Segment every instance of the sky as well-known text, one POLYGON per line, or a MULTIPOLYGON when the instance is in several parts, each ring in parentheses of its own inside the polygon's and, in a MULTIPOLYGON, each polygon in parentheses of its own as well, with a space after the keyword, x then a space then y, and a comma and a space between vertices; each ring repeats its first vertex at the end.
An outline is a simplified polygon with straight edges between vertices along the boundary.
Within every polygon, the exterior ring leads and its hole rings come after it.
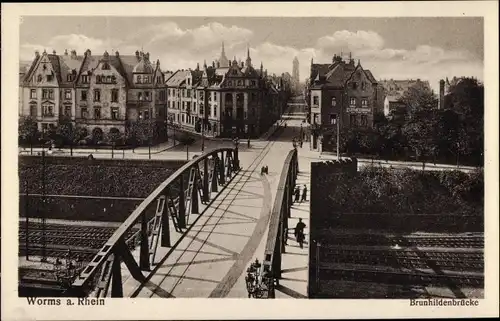
POLYGON ((131 55, 142 48, 144 52, 149 52, 151 59, 159 59, 163 70, 195 68, 198 62, 201 67, 206 59, 208 65, 220 56, 221 44, 224 40, 226 54, 229 59, 245 60, 248 45, 253 65, 259 68, 261 61, 269 73, 292 72, 292 60, 297 56, 300 64, 300 77, 303 81, 309 74, 311 59, 316 63, 330 63, 334 54, 350 53, 355 60, 360 60, 363 67, 371 70, 377 79, 417 79, 428 80, 433 88, 437 90, 439 78, 458 76, 472 76, 483 80, 484 50, 483 18, 350 18, 346 17, 332 18, 285 18, 281 17, 261 18, 239 17, 114 17, 97 16, 89 17, 67 17, 27 16, 22 18, 20 30, 20 60, 31 61, 34 57, 34 50, 63 53, 65 49, 74 50, 81 55, 87 49, 91 49, 93 55, 102 55, 105 51, 131 55))

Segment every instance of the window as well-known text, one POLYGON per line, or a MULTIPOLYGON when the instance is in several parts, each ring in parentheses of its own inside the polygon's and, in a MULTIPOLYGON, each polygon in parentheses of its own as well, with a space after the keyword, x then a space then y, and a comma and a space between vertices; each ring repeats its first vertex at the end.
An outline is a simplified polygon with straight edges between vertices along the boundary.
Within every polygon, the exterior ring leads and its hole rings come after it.
POLYGON ((363 107, 367 107, 368 105, 368 100, 366 99, 362 99, 361 102, 363 107))
POLYGON ((332 125, 336 125, 337 123, 337 115, 335 114, 331 114, 330 117, 330 124, 332 125))
POLYGON ((49 89, 49 99, 54 99, 54 90, 53 89, 49 89))
POLYGON ((119 91, 116 89, 112 89, 111 94, 111 101, 114 102, 118 102, 118 97, 119 91))
POLYGON ((356 115, 350 115, 350 125, 352 126, 356 126, 356 119, 357 119, 356 115))
POLYGON ((213 111, 214 117, 217 117, 217 109, 214 107, 213 111))
POLYGON ((242 80, 238 80, 237 84, 239 85, 237 86, 241 86, 242 84, 242 80))
POLYGON ((148 91, 144 92, 144 97, 145 95, 144 100, 147 101, 151 101, 151 98, 150 93, 151 92, 148 91))
POLYGON ((228 81, 227 85, 230 86, 232 86, 232 81, 228 81))
POLYGON ((202 115, 204 115, 204 107, 203 103, 200 103, 199 109, 200 107, 199 113, 202 115))
POLYGON ((32 99, 36 99, 37 97, 36 89, 31 89, 30 92, 30 98, 32 99))
POLYGON ((161 76, 157 76, 157 84, 161 84, 162 82, 161 76))
POLYGON ((71 90, 65 90, 65 99, 71 99, 71 90))
POLYGON ((185 120, 185 114, 182 114, 182 121, 184 124, 185 120))
POLYGON ((159 99, 160 101, 164 101, 165 99, 165 91, 163 90, 162 89, 159 93, 159 99))
POLYGON ((350 104, 351 106, 355 106, 356 104, 356 99, 354 98, 350 98, 350 104))
POLYGON ((193 102, 193 112, 196 113, 196 102, 193 102))
POLYGON ((111 83, 112 81, 112 77, 110 76, 106 76, 106 83, 111 83))
POLYGON ((255 93, 251 93, 251 96, 250 97, 252 102, 256 101, 257 99, 257 94, 255 93))
POLYGON ((189 89, 185 90, 187 91, 187 98, 190 98, 191 96, 191 90, 189 89))
POLYGON ((44 105, 43 107, 42 105, 43 111, 43 116, 54 116, 53 110, 53 106, 51 105, 44 105))
POLYGON ((110 65, 109 64, 105 62, 104 64, 103 62, 102 69, 105 70, 109 70, 110 69, 110 65))
POLYGON ((87 92, 88 91, 85 90, 81 91, 81 99, 82 101, 86 101, 87 99, 87 92))
POLYGON ((144 118, 145 120, 149 119, 149 115, 150 117, 149 112, 150 111, 144 111, 144 118))
POLYGON ((95 107, 94 110, 94 118, 97 119, 101 119, 101 108, 99 107, 95 107))
POLYGON ((252 86, 256 86, 256 81, 254 80, 252 80, 251 83, 252 86))
POLYGON ((141 75, 137 75, 137 82, 138 84, 142 83, 142 79, 141 75))
POLYGON ((101 83, 101 77, 102 76, 98 75, 96 77, 96 83, 99 84, 101 83))
POLYGON ((313 105, 319 105, 319 97, 317 96, 313 96, 313 105))
POLYGON ((143 83, 147 84, 151 81, 149 81, 149 76, 145 75, 143 77, 143 83))
POLYGON ((337 97, 332 97, 331 102, 331 106, 334 107, 337 105, 336 98, 337 97))
POLYGON ((81 110, 81 118, 85 118, 84 119, 88 117, 88 111, 86 107, 82 107, 81 110))
POLYGON ((64 113, 64 115, 70 117, 71 115, 71 106, 65 106, 64 113))
POLYGON ((37 116, 37 106, 35 104, 31 104, 33 105, 30 105, 30 116, 34 118, 38 117, 37 116))
POLYGON ((232 70, 232 74, 235 75, 239 74, 238 73, 237 70, 232 70))
POLYGON ((87 75, 83 75, 82 78, 82 83, 89 83, 89 76, 87 75))
POLYGON ((67 82, 71 82, 73 80, 73 76, 71 75, 67 75, 67 82))
POLYGON ((42 82, 43 78, 42 79, 42 75, 38 75, 37 80, 38 82, 42 82))
POLYGON ((47 81, 49 81, 49 82, 53 80, 53 75, 47 75, 47 81))
POLYGON ((361 87, 362 90, 365 90, 366 88, 366 83, 364 82, 362 82, 361 87))
POLYGON ((48 124, 46 123, 42 123, 42 129, 45 133, 46 130, 48 130, 48 124))
POLYGON ((138 100, 141 101, 143 100, 143 97, 142 92, 139 92, 138 95, 138 100))
POLYGON ((100 91, 99 89, 95 89, 94 92, 94 102, 100 102, 100 91))
POLYGON ((357 82, 353 82, 352 85, 352 89, 357 89, 358 85, 357 82))
POLYGON ((111 118, 114 120, 118 120, 118 112, 119 112, 118 108, 114 107, 112 108, 111 109, 111 118))
POLYGON ((365 128, 368 124, 368 122, 367 115, 361 115, 361 126, 365 126, 365 128))
POLYGON ((313 123, 316 124, 318 123, 318 117, 319 115, 315 113, 313 119, 313 123))

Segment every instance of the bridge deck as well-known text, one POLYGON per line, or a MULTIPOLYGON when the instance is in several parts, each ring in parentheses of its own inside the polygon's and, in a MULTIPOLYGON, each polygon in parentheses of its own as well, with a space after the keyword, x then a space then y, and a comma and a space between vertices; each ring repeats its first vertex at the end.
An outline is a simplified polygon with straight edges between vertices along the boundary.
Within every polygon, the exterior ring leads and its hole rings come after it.
POLYGON ((159 247, 157 262, 144 285, 127 276, 128 272, 125 266, 121 267, 124 278, 124 296, 139 297, 178 297, 182 298, 197 297, 247 297, 246 286, 242 279, 250 262, 257 258, 261 259, 263 251, 259 249, 266 240, 269 217, 281 170, 276 164, 283 164, 290 145, 270 142, 263 142, 251 152, 240 153, 240 161, 243 168, 208 208, 200 207, 200 215, 190 215, 191 228, 181 237, 171 226, 172 244, 179 243, 172 249, 159 247), (260 168, 264 165, 269 165, 269 175, 260 176, 260 168))

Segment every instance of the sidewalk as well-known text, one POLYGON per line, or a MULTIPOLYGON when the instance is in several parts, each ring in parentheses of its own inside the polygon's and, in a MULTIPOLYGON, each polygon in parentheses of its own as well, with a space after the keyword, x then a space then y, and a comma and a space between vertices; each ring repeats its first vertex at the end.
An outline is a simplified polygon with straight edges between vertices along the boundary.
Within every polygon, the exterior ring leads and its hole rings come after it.
POLYGON ((308 190, 307 201, 293 204, 291 210, 291 216, 288 220, 289 231, 288 232, 288 243, 285 248, 285 252, 282 256, 282 277, 279 281, 279 285, 276 288, 276 298, 307 298, 308 271, 309 265, 309 248, 310 232, 309 234, 310 220, 309 218, 310 214, 310 176, 311 160, 301 156, 301 151, 299 148, 299 172, 296 184, 301 187, 301 197, 303 186, 306 185, 308 190), (294 229, 300 217, 306 226, 304 231, 305 239, 302 250, 294 238, 294 229))

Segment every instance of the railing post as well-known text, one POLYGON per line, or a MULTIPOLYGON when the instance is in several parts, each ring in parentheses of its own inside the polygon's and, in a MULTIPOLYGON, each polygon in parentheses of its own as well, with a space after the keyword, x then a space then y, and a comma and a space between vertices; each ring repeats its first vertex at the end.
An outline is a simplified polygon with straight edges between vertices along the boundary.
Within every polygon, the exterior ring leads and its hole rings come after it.
POLYGON ((208 203, 210 201, 209 182, 209 178, 208 161, 208 157, 205 157, 204 162, 204 166, 203 185, 203 201, 204 203, 208 203))
POLYGON ((235 171, 238 171, 239 169, 239 162, 238 147, 235 147, 233 150, 233 157, 234 155, 233 164, 234 164, 233 167, 235 171))
POLYGON ((186 208, 185 199, 184 174, 182 174, 181 176, 180 174, 179 193, 179 212, 178 214, 179 228, 185 228, 186 226, 186 208))
POLYGON ((216 153, 213 157, 213 163, 214 161, 213 168, 213 172, 211 184, 211 191, 214 192, 218 192, 218 187, 219 171, 219 163, 218 158, 216 153))
POLYGON ((220 164, 219 162, 220 180, 220 185, 224 185, 225 183, 225 164, 224 155, 224 151, 221 151, 220 164))
POLYGON ((148 230, 147 232, 148 226, 148 222, 146 214, 146 212, 145 211, 142 215, 141 222, 141 229, 140 233, 141 237, 140 250, 140 266, 141 270, 148 271, 150 268, 149 253, 148 230))
POLYGON ((118 254, 116 250, 114 252, 114 257, 112 265, 112 280, 111 297, 114 298, 122 298, 123 296, 123 286, 122 282, 121 265, 121 261, 119 253, 118 254))
MULTIPOLYGON (((166 190, 165 196, 161 221, 162 226, 161 227, 162 231, 161 232, 161 246, 164 247, 171 247, 170 234, 169 220, 170 212, 169 207, 170 209, 169 203, 171 200, 169 197, 169 189, 166 190)), ((160 206, 160 204, 157 205, 160 206)))
POLYGON ((283 207, 280 212, 280 221, 281 219, 280 226, 280 245, 281 247, 280 251, 280 255, 283 253, 285 253, 285 247, 286 227, 286 223, 285 223, 287 220, 286 210, 284 211, 283 207))
POLYGON ((285 187, 285 201, 284 205, 286 209, 286 218, 290 218, 291 216, 291 207, 293 203, 293 191, 295 187, 295 185, 291 176, 289 174, 287 181, 287 183, 285 187))
POLYGON ((190 213, 195 214, 199 214, 199 200, 198 195, 199 185, 198 187, 199 182, 198 171, 196 171, 194 175, 195 175, 194 182, 193 180, 193 185, 191 197, 191 206, 190 213))

